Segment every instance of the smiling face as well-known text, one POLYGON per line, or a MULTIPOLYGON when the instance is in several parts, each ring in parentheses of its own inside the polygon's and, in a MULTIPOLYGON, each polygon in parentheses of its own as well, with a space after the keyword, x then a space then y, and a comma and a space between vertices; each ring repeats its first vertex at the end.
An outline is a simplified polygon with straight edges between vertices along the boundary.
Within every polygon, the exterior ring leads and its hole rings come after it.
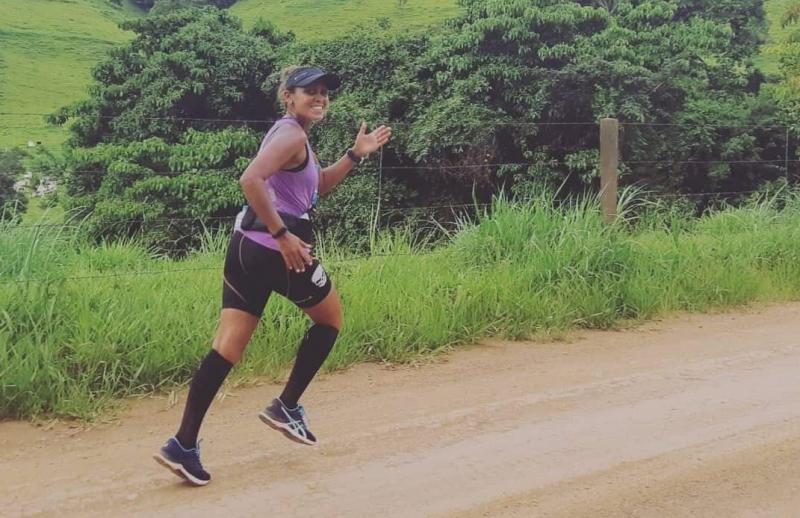
POLYGON ((327 111, 330 102, 328 90, 322 80, 305 87, 297 87, 292 90, 284 90, 284 98, 288 113, 298 119, 313 122, 317 122, 323 119, 327 111))

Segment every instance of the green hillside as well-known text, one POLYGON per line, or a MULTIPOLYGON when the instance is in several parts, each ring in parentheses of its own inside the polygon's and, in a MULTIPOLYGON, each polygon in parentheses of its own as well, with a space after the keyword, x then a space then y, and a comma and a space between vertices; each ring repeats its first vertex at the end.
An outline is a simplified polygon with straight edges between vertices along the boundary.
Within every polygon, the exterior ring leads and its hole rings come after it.
POLYGON ((48 128, 39 115, 6 115, 6 113, 47 113, 83 97, 90 78, 90 69, 111 46, 124 42, 128 36, 118 28, 117 23, 126 17, 142 15, 131 3, 117 6, 106 0, 1 0, 0 5, 0 114, 0 147, 23 145, 30 140, 54 145, 64 140, 65 131, 58 128, 48 128))
POLYGON ((355 24, 369 22, 379 18, 388 18, 395 30, 417 29, 427 27, 452 16, 459 11, 455 0, 408 0, 404 3, 396 0, 240 0, 229 9, 234 14, 241 17, 247 27, 251 26, 259 17, 271 21, 283 30, 292 30, 299 38, 307 40, 324 39, 345 33, 355 24))
POLYGON ((765 73, 774 74, 779 71, 777 59, 772 51, 773 45, 777 42, 784 41, 790 30, 781 28, 781 18, 788 8, 793 4, 800 2, 800 0, 766 0, 767 17, 769 24, 769 31, 768 40, 762 48, 762 52, 756 62, 765 73))

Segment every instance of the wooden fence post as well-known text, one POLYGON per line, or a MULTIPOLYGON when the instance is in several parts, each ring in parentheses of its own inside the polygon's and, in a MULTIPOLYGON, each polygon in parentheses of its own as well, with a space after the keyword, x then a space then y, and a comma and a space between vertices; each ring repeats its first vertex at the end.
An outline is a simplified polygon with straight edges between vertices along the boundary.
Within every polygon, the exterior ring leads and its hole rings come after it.
POLYGON ((619 124, 617 119, 605 118, 600 121, 600 149, 601 205, 605 224, 611 224, 616 219, 618 180, 618 167, 619 153, 618 146, 619 124))

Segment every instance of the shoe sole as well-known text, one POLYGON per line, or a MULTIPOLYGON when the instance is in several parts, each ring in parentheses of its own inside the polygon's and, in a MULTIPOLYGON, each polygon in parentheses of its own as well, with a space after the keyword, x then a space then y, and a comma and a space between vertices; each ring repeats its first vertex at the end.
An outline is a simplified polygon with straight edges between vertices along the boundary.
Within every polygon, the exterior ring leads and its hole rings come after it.
POLYGON ((203 486, 209 483, 211 480, 204 481, 192 475, 180 464, 172 462, 159 453, 153 455, 154 460, 177 476, 181 477, 191 484, 198 486, 203 486))
POLYGON ((305 439, 292 433, 287 425, 273 419, 266 413, 262 412, 258 414, 261 421, 273 429, 281 433, 291 440, 300 444, 309 445, 315 445, 316 441, 312 442, 307 439, 305 439))

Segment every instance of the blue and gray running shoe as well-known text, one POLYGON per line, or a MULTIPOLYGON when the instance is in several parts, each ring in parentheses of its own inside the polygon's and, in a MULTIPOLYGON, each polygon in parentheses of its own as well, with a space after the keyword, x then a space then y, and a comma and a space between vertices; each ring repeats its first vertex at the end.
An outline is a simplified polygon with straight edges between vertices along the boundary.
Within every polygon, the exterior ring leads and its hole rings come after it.
POLYGON ((210 474, 204 470, 200 460, 199 445, 192 449, 184 449, 175 437, 171 437, 153 457, 160 464, 167 468, 175 474, 185 479, 192 484, 198 486, 202 486, 208 484, 211 479, 210 474))
POLYGON ((302 405, 298 405, 295 409, 288 409, 278 397, 259 414, 259 418, 266 424, 276 430, 280 431, 290 439, 303 444, 312 445, 316 444, 317 440, 315 436, 309 429, 308 419, 302 405))

